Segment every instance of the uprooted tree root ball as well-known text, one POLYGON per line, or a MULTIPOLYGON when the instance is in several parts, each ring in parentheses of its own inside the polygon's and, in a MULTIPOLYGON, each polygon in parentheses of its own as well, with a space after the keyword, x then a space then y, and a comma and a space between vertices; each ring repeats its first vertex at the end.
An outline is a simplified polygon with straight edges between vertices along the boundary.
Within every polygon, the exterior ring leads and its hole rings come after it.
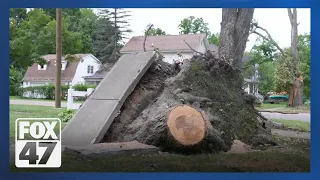
POLYGON ((119 142, 136 140, 142 143, 150 144, 159 147, 163 150, 184 153, 215 152, 222 151, 226 151, 231 148, 232 141, 236 139, 254 146, 258 145, 273 144, 270 126, 266 125, 267 120, 262 117, 253 107, 254 98, 245 94, 242 88, 243 80, 240 70, 235 69, 224 60, 214 58, 212 54, 208 53, 205 55, 195 56, 190 60, 185 60, 179 71, 171 65, 160 60, 154 63, 141 80, 124 104, 118 117, 116 118, 106 134, 103 142, 119 142))

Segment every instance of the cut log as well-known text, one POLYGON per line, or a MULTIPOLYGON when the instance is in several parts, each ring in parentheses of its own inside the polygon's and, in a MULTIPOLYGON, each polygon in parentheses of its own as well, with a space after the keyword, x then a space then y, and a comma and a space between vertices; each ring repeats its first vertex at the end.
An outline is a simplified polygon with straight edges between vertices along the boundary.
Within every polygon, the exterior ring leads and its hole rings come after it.
POLYGON ((194 145, 200 142, 204 139, 205 135, 206 124, 204 119, 201 113, 194 108, 191 107, 187 105, 180 105, 175 107, 174 107, 170 112, 168 116, 167 125, 169 129, 169 131, 174 138, 176 140, 183 145, 187 146, 194 145))

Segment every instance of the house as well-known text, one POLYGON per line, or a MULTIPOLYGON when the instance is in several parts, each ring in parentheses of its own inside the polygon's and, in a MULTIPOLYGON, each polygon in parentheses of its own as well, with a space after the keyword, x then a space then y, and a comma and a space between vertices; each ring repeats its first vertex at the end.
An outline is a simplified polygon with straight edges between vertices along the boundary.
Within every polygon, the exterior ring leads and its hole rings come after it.
MULTIPOLYGON (((83 84, 85 81, 83 77, 95 74, 100 68, 100 61, 96 57, 91 54, 74 54, 79 60, 70 62, 68 61, 62 56, 61 65, 61 83, 66 85, 70 85, 83 84)), ((34 64, 28 68, 25 74, 23 81, 23 87, 36 86, 47 85, 45 84, 55 83, 56 67, 56 54, 49 54, 42 57, 46 60, 46 64, 42 65, 38 64, 34 64)))
MULTIPOLYGON (((184 59, 188 59, 195 55, 195 51, 199 52, 204 53, 208 50, 209 44, 205 34, 187 34, 183 35, 173 35, 151 36, 147 36, 145 44, 146 51, 152 51, 158 49, 164 56, 164 61, 169 63, 173 63, 175 61, 180 61, 184 59)), ((127 54, 140 52, 144 51, 143 47, 145 36, 134 36, 128 41, 120 51, 121 54, 127 54)))

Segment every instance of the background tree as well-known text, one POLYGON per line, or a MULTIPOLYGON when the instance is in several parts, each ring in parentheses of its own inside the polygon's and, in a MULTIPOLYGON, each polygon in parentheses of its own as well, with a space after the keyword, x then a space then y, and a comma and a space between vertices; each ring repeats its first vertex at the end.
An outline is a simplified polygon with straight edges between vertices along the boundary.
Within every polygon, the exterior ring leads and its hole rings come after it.
POLYGON ((298 38, 298 45, 300 64, 300 71, 302 72, 304 79, 303 89, 304 95, 308 98, 310 98, 310 82, 311 84, 310 75, 310 45, 311 39, 310 34, 306 34, 302 35, 299 35, 298 38))
MULTIPOLYGON (((70 31, 78 31, 79 29, 79 22, 81 18, 81 9, 79 8, 64 8, 62 14, 64 18, 64 19, 68 19, 70 23, 68 29, 70 31)), ((55 8, 42 8, 42 9, 45 13, 51 17, 51 19, 56 19, 56 13, 55 8)))
POLYGON ((14 19, 16 22, 16 24, 15 24, 18 28, 19 26, 21 23, 21 22, 27 19, 27 9, 25 8, 11 8, 10 11, 10 18, 14 19))
POLYGON ((296 8, 290 9, 292 8, 288 8, 288 14, 291 26, 291 48, 293 64, 293 68, 292 68, 294 76, 294 81, 290 92, 290 96, 288 105, 291 106, 299 106, 303 105, 303 77, 300 71, 300 61, 298 49, 298 27, 297 16, 297 12, 296 8))
MULTIPOLYGON (((16 21, 12 19, 10 26, 11 26, 10 30, 12 30, 10 40, 10 65, 19 68, 24 68, 30 66, 35 62, 43 63, 43 59, 41 59, 41 55, 43 55, 47 52, 41 52, 41 48, 42 44, 38 42, 41 32, 46 25, 50 22, 50 17, 43 12, 39 9, 35 9, 28 12, 27 17, 28 20, 22 21, 19 28, 14 28, 16 21)), ((54 42, 55 38, 51 40, 54 42)))
POLYGON ((180 23, 179 26, 178 26, 180 30, 180 34, 194 34, 205 33, 208 35, 210 35, 210 31, 208 25, 208 23, 204 22, 203 18, 196 18, 193 16, 189 16, 188 18, 184 18, 180 23))
MULTIPOLYGON (((297 26, 298 28, 297 17, 297 11, 294 7, 292 11, 288 7, 288 14, 291 26, 291 50, 285 50, 280 47, 277 42, 273 39, 271 35, 266 29, 259 26, 257 22, 253 21, 251 25, 251 32, 256 34, 272 44, 280 53, 282 57, 278 57, 277 65, 281 65, 281 63, 287 62, 291 60, 293 61, 290 68, 288 67, 292 72, 291 73, 284 76, 289 77, 291 77, 290 81, 292 86, 289 92, 290 96, 288 105, 293 106, 299 106, 303 104, 303 82, 297 79, 301 76, 300 75, 299 54, 297 46, 298 40, 298 31, 297 26), (285 57, 289 55, 291 57, 285 57), (258 31, 260 30, 264 33, 258 31)), ((282 81, 281 86, 276 86, 278 90, 282 88, 287 87, 287 81, 280 78, 274 78, 277 82, 278 85, 280 81, 282 81)), ((279 77, 281 77, 285 75, 276 75, 279 77)), ((286 66, 284 63, 282 66, 286 66)), ((284 72, 279 72, 280 74, 284 72)), ((277 72, 276 70, 276 74, 278 74, 277 72)))
POLYGON ((94 51, 96 55, 96 57, 100 60, 102 64, 109 63, 113 63, 117 61, 117 56, 114 54, 115 50, 114 43, 113 45, 114 28, 108 18, 100 17, 98 20, 98 27, 95 33, 94 47, 94 51))
POLYGON ((127 33, 129 33, 132 31, 129 28, 128 18, 131 16, 129 11, 119 8, 115 8, 113 9, 101 9, 99 12, 99 17, 105 20, 99 20, 98 22, 97 39, 95 43, 95 50, 97 51, 97 55, 102 58, 102 61, 112 63, 116 62, 120 56, 120 50, 123 46, 123 39, 126 39, 127 33), (104 47, 99 47, 98 44, 108 44, 104 47), (102 37, 106 34, 110 35, 108 38, 102 37), (111 49, 112 53, 110 55, 111 49))
POLYGON ((156 28, 152 26, 151 30, 150 28, 149 30, 149 25, 145 28, 144 32, 144 36, 145 35, 153 36, 166 35, 166 32, 159 28, 156 28))
POLYGON ((132 31, 129 27, 129 21, 131 16, 130 11, 122 9, 123 8, 114 8, 107 13, 110 21, 112 22, 112 24, 116 30, 115 31, 116 42, 122 42, 123 39, 128 39, 128 33, 131 33, 132 31))
POLYGON ((82 43, 83 43, 82 48, 83 53, 91 53, 95 54, 94 50, 93 49, 93 43, 96 39, 96 33, 98 26, 98 16, 94 13, 92 9, 80 9, 80 13, 81 13, 78 25, 79 25, 78 31, 81 35, 82 43))
MULTIPOLYGON (((44 64, 45 62, 42 56, 48 54, 55 54, 56 48, 55 40, 56 32, 55 9, 43 9, 35 8, 28 11, 22 8, 20 9, 10 9, 10 37, 9 41, 10 45, 10 67, 21 72, 24 74, 27 68, 34 63, 44 64)), ((88 53, 93 53, 93 42, 95 38, 97 23, 97 16, 89 9, 68 9, 62 12, 66 13, 63 19, 63 54, 88 53)), ((20 79, 11 77, 11 79, 16 79, 20 86, 22 79, 20 79)), ((17 73, 11 73, 12 76, 17 73)))
POLYGON ((281 54, 279 54, 276 56, 275 63, 275 87, 275 91, 278 92, 287 91, 285 92, 290 92, 290 89, 292 85, 292 80, 294 79, 293 68, 293 62, 291 54, 291 49, 289 48, 285 48, 284 47, 283 52, 288 55, 285 56, 281 54))
POLYGON ((264 63, 260 65, 258 69, 259 69, 259 92, 262 94, 266 94, 267 92, 274 91, 274 83, 275 69, 275 65, 273 61, 269 61, 269 62, 264 63))
POLYGON ((211 34, 208 38, 209 45, 210 44, 214 44, 218 46, 220 45, 220 37, 219 33, 215 33, 217 34, 211 34))

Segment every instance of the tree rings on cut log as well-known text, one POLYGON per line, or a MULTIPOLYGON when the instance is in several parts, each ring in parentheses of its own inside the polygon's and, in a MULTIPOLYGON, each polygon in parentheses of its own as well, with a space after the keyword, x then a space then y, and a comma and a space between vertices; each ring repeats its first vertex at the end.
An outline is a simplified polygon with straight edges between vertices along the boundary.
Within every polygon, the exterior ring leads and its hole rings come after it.
POLYGON ((167 125, 169 130, 171 134, 174 138, 176 140, 181 144, 185 146, 189 146, 194 145, 202 141, 205 137, 206 125, 205 121, 201 113, 194 108, 190 106, 186 105, 178 105, 171 110, 168 116, 167 125))

